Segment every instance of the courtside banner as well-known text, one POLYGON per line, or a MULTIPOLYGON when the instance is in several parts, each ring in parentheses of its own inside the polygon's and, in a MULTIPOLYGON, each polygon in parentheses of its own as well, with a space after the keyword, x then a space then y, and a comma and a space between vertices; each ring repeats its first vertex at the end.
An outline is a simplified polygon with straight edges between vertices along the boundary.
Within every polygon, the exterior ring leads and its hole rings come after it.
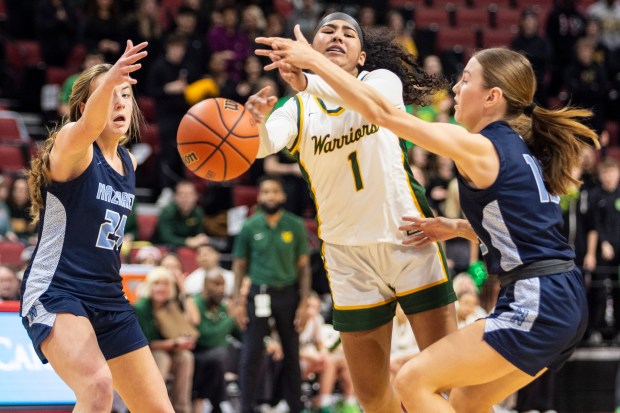
POLYGON ((35 352, 26 331, 22 325, 18 310, 18 304, 12 307, 6 302, 0 305, 0 411, 5 410, 5 406, 37 406, 70 405, 75 404, 76 399, 74 394, 68 386, 62 381, 49 364, 42 364, 35 352))

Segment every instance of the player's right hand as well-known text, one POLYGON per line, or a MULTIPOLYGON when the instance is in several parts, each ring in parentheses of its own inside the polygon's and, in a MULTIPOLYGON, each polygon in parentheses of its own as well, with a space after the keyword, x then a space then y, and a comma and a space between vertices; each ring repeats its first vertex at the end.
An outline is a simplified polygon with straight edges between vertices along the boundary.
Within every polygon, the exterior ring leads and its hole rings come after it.
POLYGON ((142 65, 137 62, 147 56, 148 52, 144 49, 148 46, 148 42, 143 42, 134 46, 132 41, 128 39, 126 48, 123 54, 106 74, 106 81, 113 86, 117 86, 127 82, 132 85, 137 83, 137 80, 131 78, 130 74, 140 69, 142 65))
POLYGON ((270 86, 266 86, 257 93, 249 97, 245 105, 245 107, 250 113, 253 117, 255 121, 259 124, 263 122, 266 116, 270 112, 277 101, 276 97, 270 95, 271 88, 270 86))

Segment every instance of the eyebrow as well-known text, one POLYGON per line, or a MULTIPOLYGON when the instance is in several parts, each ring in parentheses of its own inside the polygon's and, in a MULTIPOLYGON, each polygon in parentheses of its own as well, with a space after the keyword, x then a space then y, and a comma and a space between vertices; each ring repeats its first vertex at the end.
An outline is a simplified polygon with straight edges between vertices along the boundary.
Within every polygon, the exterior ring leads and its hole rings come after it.
MULTIPOLYGON (((321 28, 321 29, 326 27, 334 29, 334 30, 338 28, 339 26, 336 25, 331 23, 325 23, 321 28)), ((357 31, 352 27, 344 24, 341 26, 343 29, 344 30, 349 30, 355 32, 357 35, 357 31)))

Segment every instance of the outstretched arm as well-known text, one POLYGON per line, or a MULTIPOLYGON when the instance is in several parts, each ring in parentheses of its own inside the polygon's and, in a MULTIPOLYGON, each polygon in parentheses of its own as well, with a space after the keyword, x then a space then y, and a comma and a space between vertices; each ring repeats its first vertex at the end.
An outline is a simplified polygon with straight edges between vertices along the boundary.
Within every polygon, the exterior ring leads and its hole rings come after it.
POLYGON ((256 42, 273 47, 269 56, 274 62, 265 69, 274 69, 287 65, 311 70, 328 83, 343 100, 346 108, 359 112, 366 120, 389 129, 399 136, 435 153, 452 158, 456 163, 459 169, 476 182, 479 175, 482 182, 489 174, 489 170, 498 169, 497 164, 491 164, 495 150, 491 143, 480 135, 470 133, 460 126, 442 123, 431 123, 423 121, 396 108, 381 93, 352 76, 311 47, 303 37, 300 30, 296 26, 295 33, 298 40, 275 38, 257 38, 256 42))
POLYGON ((458 237, 465 238, 473 242, 478 243, 478 238, 468 221, 464 219, 453 219, 442 217, 429 218, 411 217, 404 216, 403 220, 410 223, 399 226, 399 230, 413 233, 402 244, 422 247, 434 242, 439 242, 458 237))
MULTIPOLYGON (((116 87, 125 83, 132 85, 138 82, 130 76, 142 66, 138 62, 148 54, 144 50, 149 43, 144 42, 135 46, 129 39, 124 53, 108 72, 102 75, 87 102, 82 104, 82 116, 75 122, 65 125, 59 132, 50 156, 52 175, 57 174, 62 181, 64 175, 70 176, 74 170, 84 163, 88 150, 104 129, 110 115, 110 109, 113 95, 116 87)), ((132 93, 129 89, 120 93, 132 93)))

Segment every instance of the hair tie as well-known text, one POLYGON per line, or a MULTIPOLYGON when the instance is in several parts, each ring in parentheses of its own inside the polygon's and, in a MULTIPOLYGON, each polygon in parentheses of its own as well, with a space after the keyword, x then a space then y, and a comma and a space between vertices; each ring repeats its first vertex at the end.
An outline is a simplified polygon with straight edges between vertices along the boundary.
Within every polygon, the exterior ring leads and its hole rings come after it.
POLYGON ((531 117, 535 108, 537 107, 537 103, 533 102, 531 103, 523 109, 523 113, 526 115, 531 117))

